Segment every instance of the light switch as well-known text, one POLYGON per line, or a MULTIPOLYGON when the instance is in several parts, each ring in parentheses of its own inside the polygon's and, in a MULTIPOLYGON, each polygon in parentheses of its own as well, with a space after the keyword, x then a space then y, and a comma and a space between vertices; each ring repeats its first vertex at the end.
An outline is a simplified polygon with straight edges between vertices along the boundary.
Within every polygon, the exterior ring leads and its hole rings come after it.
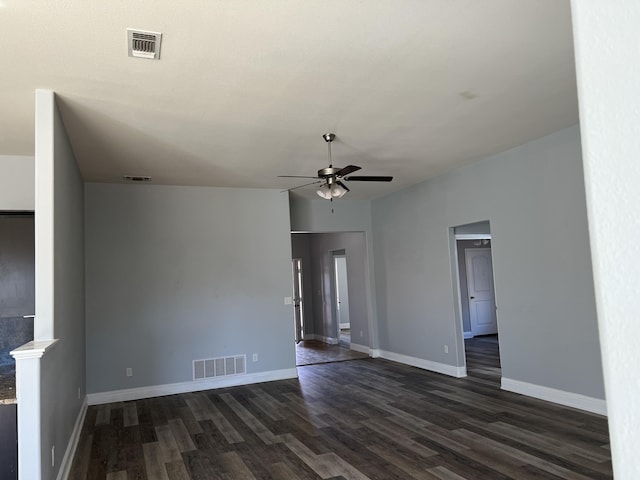
POLYGON ((293 297, 284 297, 284 304, 287 305, 292 305, 293 301, 293 297))

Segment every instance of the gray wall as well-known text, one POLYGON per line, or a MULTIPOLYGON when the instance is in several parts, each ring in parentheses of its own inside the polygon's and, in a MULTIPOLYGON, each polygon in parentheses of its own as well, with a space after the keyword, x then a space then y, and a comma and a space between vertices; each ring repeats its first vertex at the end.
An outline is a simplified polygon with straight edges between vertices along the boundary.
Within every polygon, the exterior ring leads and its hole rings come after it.
POLYGON ((490 234, 490 225, 488 221, 482 221, 469 224, 457 226, 453 229, 455 234, 490 234))
POLYGON ((287 195, 271 190, 102 184, 87 183, 85 187, 86 217, 87 353, 87 384, 90 393, 192 381, 192 360, 247 353, 247 373, 286 369, 295 367, 294 331, 291 305, 284 305, 284 297, 292 295, 291 264, 291 246, 287 195), (251 353, 259 353, 259 362, 251 362, 251 353), (125 370, 133 367, 134 377, 126 377, 125 370))
POLYGON ((349 298, 349 313, 351 325, 351 342, 369 347, 370 343, 369 315, 367 305, 366 279, 368 274, 367 261, 367 251, 364 232, 344 232, 342 233, 310 234, 310 241, 312 262, 314 322, 314 333, 331 338, 337 338, 337 326, 333 303, 332 291, 335 281, 333 270, 333 251, 339 251, 346 256, 349 298))
POLYGON ((35 185, 35 160, 33 156, 0 155, 0 211, 34 211, 35 205, 35 199, 34 195, 35 185))
MULTIPOLYGON (((55 228, 49 230, 39 228, 40 211, 36 211, 36 242, 46 243, 53 251, 53 297, 53 330, 59 342, 43 360, 41 375, 42 414, 41 421, 41 451, 43 479, 55 478, 71 436, 74 425, 81 409, 82 401, 78 396, 78 390, 84 399, 85 387, 84 258, 83 183, 60 116, 54 104, 51 132, 38 131, 43 137, 53 134, 53 178, 39 178, 45 182, 53 182, 54 194, 52 211, 55 228), (55 467, 51 466, 51 445, 56 445, 56 456, 55 467)), ((40 266, 36 262, 36 276, 40 266)), ((42 216, 50 214, 42 211, 42 216)))
POLYGON ((331 202, 323 199, 309 199, 290 193, 290 202, 291 232, 321 233, 328 232, 357 231, 371 231, 371 206, 369 201, 359 200, 339 199, 331 202))
POLYGON ((449 228, 488 219, 491 223, 494 269, 503 377, 604 399, 587 226, 579 128, 572 127, 372 202, 373 238, 376 275, 376 292, 380 349, 451 365, 463 365, 459 354, 461 343, 456 332, 450 258, 449 228), (443 344, 458 346, 446 355, 443 350, 443 344))

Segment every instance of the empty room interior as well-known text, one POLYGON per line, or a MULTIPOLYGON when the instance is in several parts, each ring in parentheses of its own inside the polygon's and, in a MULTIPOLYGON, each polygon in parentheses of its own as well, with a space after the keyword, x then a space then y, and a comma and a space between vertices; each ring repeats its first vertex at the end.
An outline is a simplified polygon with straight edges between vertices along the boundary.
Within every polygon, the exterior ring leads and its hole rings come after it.
POLYGON ((178 5, 164 0, 113 4, 0 0, 0 24, 6 35, 0 56, 7 68, 0 85, 0 479, 442 479, 638 479, 640 467, 632 446, 640 440, 640 387, 626 378, 640 357, 632 339, 637 337, 638 252, 631 242, 638 234, 637 110, 624 99, 640 94, 640 61, 633 55, 640 13, 630 0, 615 5, 564 0, 411 1, 292 3, 190 2, 178 5))

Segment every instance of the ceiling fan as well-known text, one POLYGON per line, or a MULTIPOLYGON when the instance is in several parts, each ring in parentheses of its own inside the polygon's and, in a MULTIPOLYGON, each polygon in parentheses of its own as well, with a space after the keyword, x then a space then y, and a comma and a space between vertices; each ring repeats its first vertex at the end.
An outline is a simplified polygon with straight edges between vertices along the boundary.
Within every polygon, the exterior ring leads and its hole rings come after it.
POLYGON ((313 182, 308 183, 291 188, 285 191, 290 191, 310 185, 317 184, 322 184, 316 192, 321 197, 325 199, 342 198, 350 189, 341 181, 361 181, 388 182, 392 181, 393 176, 351 176, 350 174, 361 169, 361 166, 349 165, 345 167, 334 167, 332 163, 331 144, 336 137, 334 133, 327 133, 321 136, 327 142, 329 167, 318 170, 317 176, 307 176, 285 175, 277 176, 280 178, 303 178, 314 179, 313 182))

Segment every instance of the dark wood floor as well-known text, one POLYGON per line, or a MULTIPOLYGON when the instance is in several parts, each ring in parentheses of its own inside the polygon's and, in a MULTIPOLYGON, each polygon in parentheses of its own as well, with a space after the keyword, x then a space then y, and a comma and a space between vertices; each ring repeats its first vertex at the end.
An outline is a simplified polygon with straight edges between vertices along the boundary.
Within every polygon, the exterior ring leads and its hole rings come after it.
POLYGON ((296 345, 296 365, 299 366, 350 360, 368 358, 368 354, 351 350, 343 344, 335 345, 331 345, 315 340, 304 340, 296 345))
POLYGON ((495 376, 497 343, 475 341, 467 344, 469 378, 456 379, 379 359, 365 359, 299 367, 299 380, 289 380, 107 405, 89 407, 71 477, 77 479, 400 479, 476 480, 481 479, 612 479, 606 418, 499 390, 495 376))

